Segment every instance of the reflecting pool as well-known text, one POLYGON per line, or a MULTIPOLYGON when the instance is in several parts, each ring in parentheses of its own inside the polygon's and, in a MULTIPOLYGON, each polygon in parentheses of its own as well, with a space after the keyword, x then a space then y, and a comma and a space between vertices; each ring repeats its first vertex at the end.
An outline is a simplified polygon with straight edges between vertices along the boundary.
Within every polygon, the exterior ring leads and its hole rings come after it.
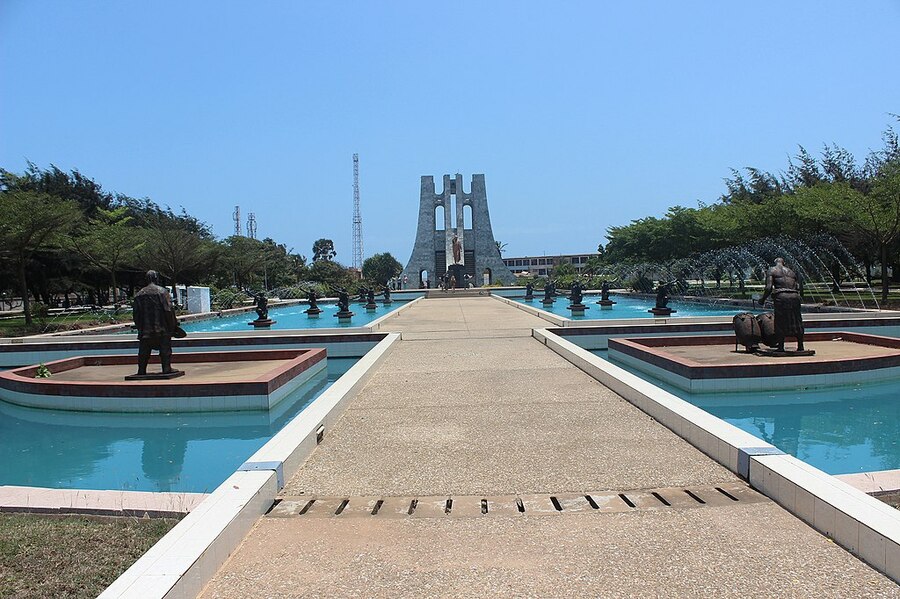
POLYGON ((159 414, 126 414, 71 412, 25 408, 0 401, 0 485, 18 485, 60 488, 182 492, 211 492, 251 455, 306 407, 354 364, 356 359, 328 358, 327 367, 269 411, 159 414))

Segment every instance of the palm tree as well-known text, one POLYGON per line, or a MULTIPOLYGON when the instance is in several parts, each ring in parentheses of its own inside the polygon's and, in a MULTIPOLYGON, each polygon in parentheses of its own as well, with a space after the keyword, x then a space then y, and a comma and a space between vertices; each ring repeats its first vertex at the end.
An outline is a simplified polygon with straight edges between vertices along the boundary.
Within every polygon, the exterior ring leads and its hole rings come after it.
POLYGON ((507 244, 499 241, 495 241, 495 243, 499 252, 502 255, 505 251, 507 244))

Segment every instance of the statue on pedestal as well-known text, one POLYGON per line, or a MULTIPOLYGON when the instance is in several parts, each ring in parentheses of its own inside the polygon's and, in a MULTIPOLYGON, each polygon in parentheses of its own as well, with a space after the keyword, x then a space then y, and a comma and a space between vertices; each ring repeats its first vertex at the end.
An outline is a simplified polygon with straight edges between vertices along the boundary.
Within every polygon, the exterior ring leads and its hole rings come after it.
POLYGON ((461 243, 457 234, 454 234, 452 241, 452 252, 453 256, 454 264, 460 263, 461 259, 461 254, 462 250, 461 243))
POLYGON ((172 348, 171 343, 172 336, 182 338, 187 335, 178 325, 169 291, 158 284, 158 272, 151 270, 146 273, 148 284, 135 295, 133 306, 133 319, 140 343, 138 357, 138 369, 136 374, 126 378, 172 378, 185 374, 171 367, 172 348), (162 369, 160 373, 147 375, 147 367, 153 349, 159 352, 162 369))
POLYGON ((767 274, 765 291, 759 301, 762 306, 768 297, 772 296, 774 307, 774 322, 776 347, 778 352, 784 352, 784 342, 786 337, 795 337, 797 341, 797 352, 804 351, 804 331, 801 312, 800 283, 796 273, 791 269, 785 266, 783 258, 778 257, 775 261, 775 265, 768 270, 767 274))

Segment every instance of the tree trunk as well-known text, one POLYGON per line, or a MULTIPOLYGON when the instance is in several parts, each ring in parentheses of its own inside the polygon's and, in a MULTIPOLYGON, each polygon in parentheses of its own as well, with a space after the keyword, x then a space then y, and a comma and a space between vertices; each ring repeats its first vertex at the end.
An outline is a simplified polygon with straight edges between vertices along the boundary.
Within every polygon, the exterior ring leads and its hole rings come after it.
POLYGON ((890 278, 888 274, 888 248, 887 244, 882 243, 880 249, 881 254, 882 276, 882 302, 886 302, 888 298, 890 283, 890 278))
POLYGON ((32 325, 32 318, 30 308, 29 292, 27 286, 25 270, 25 258, 20 254, 18 264, 19 285, 21 290, 22 302, 26 327, 32 325))
POLYGON ((118 300, 118 291, 116 275, 115 268, 111 268, 112 292, 112 298, 113 304, 116 304, 118 300))

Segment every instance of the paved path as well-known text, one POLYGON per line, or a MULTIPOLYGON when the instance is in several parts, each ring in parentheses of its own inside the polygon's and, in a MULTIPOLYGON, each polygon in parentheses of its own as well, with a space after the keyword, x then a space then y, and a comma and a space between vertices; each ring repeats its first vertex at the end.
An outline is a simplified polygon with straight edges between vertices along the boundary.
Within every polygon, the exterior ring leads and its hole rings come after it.
POLYGON ((741 487, 734 475, 530 337, 530 329, 547 323, 491 298, 424 300, 391 321, 390 328, 402 332, 402 339, 283 493, 282 517, 264 516, 204 592, 205 597, 332 596, 616 596, 642 594, 654 596, 900 596, 897 586, 768 500, 730 501, 714 489, 741 487), (479 512, 480 498, 495 497, 526 497, 524 514, 508 501, 506 512, 479 512), (618 492, 638 505, 612 504, 613 510, 591 508, 583 495, 603 492, 617 502, 618 492), (351 498, 345 514, 334 516, 336 503, 307 504, 312 497, 351 498), (386 500, 381 515, 353 511, 362 500, 367 511, 377 497, 386 500), (684 488, 718 496, 702 506, 684 494, 684 488), (404 510, 412 498, 431 498, 409 517, 404 510), (658 489, 673 505, 665 506, 640 489, 658 489), (439 512, 445 497, 458 498, 449 516, 439 512), (559 512, 549 502, 550 496, 570 502, 559 512), (290 516, 292 505, 308 508, 307 514, 290 516))

